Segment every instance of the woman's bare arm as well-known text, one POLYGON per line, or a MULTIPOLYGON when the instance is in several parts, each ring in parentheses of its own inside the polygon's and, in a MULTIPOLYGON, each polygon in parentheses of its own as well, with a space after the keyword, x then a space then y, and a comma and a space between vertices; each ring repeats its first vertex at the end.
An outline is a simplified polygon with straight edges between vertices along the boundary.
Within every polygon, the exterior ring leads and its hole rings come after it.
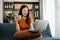
POLYGON ((16 29, 19 33, 20 31, 19 24, 17 22, 16 24, 16 29))
POLYGON ((33 22, 30 24, 31 26, 29 30, 33 30, 32 31, 34 30, 33 23, 33 22))
POLYGON ((20 30, 18 22, 18 17, 16 15, 15 19, 16 27, 16 31, 18 31, 19 33, 20 30))

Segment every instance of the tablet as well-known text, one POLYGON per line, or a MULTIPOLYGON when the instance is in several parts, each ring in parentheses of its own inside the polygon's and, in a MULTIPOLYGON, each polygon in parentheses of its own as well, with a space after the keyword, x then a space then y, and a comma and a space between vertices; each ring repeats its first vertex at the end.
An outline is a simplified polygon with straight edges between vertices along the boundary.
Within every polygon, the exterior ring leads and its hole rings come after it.
POLYGON ((38 21, 34 23, 34 31, 38 31, 40 28, 42 31, 46 30, 48 24, 48 20, 38 20, 38 21))

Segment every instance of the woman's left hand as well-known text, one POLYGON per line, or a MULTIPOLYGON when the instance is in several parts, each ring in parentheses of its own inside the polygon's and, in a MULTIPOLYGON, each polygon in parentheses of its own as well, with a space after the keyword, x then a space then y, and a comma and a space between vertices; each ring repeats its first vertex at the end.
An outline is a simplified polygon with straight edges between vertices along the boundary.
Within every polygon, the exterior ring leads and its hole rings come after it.
POLYGON ((38 32, 41 33, 42 31, 43 30, 39 29, 38 32))

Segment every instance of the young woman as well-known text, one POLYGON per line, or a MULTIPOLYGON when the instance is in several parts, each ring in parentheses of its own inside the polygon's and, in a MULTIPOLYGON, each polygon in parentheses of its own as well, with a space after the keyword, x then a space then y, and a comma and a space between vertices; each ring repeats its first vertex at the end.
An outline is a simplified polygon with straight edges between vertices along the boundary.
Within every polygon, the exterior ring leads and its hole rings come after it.
MULTIPOLYGON (((35 33, 29 32, 29 30, 33 31, 34 30, 33 23, 34 22, 30 16, 29 18, 29 10, 28 6, 24 5, 22 5, 19 11, 19 15, 21 16, 20 20, 17 16, 18 21, 17 19, 16 22, 16 26, 17 24, 16 29, 17 31, 14 36, 15 36, 16 39, 22 38, 20 39, 25 38, 31 38, 40 37, 41 30, 37 30, 39 31, 35 33), (19 37, 19 35, 20 35, 20 36, 19 37), (22 37, 22 35, 23 35, 23 36, 22 37)), ((34 40, 35 40, 35 39, 34 38, 34 40)))

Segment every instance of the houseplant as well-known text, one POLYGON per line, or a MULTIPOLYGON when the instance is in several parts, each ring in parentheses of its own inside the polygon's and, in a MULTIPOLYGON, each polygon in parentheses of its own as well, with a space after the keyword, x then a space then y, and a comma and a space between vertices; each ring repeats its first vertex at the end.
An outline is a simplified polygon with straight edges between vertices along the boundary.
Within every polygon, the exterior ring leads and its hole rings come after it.
POLYGON ((8 13, 7 19, 9 23, 13 23, 14 17, 14 12, 10 12, 12 13, 8 13))

